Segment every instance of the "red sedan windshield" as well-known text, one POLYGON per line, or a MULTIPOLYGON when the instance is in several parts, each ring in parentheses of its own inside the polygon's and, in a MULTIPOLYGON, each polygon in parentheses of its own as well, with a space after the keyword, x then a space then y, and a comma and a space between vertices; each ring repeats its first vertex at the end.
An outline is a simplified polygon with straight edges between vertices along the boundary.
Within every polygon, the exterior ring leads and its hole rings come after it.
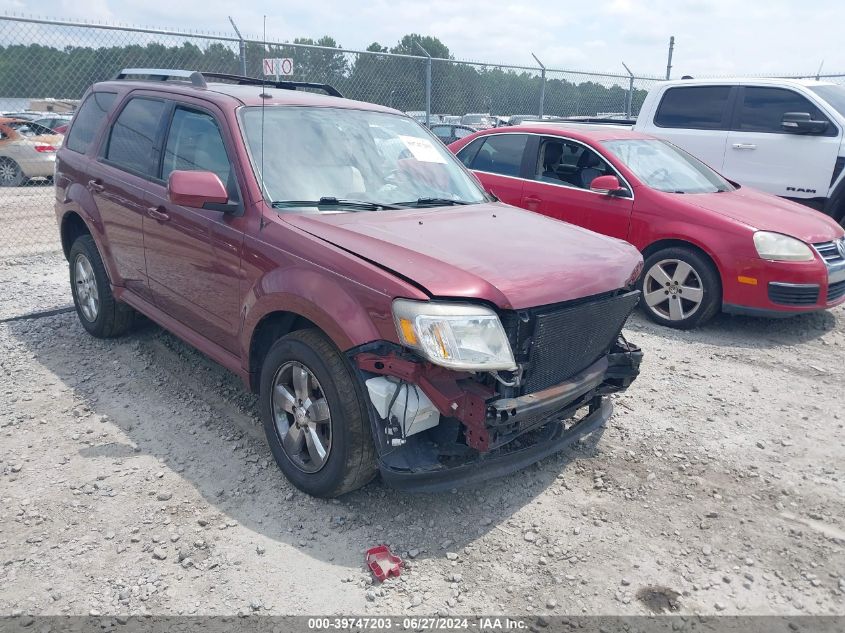
POLYGON ((697 193, 712 193, 734 190, 731 184, 703 163, 676 147, 658 139, 616 139, 604 141, 603 145, 620 160, 646 185, 659 191, 688 194, 697 193))

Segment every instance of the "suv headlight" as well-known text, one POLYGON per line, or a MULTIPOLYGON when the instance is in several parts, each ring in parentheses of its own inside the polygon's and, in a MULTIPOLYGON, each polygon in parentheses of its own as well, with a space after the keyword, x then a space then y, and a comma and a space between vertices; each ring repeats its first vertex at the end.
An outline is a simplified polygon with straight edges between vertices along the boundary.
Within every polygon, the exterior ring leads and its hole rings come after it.
POLYGON ((758 254, 763 259, 785 261, 809 261, 814 259, 813 253, 808 245, 794 237, 772 232, 758 231, 753 236, 754 244, 758 254))
POLYGON ((510 345, 498 315, 486 307, 468 304, 439 302, 424 302, 398 299, 393 302, 392 309, 399 339, 405 345, 418 351, 431 362, 451 369, 477 371, 513 370, 517 368, 510 345))

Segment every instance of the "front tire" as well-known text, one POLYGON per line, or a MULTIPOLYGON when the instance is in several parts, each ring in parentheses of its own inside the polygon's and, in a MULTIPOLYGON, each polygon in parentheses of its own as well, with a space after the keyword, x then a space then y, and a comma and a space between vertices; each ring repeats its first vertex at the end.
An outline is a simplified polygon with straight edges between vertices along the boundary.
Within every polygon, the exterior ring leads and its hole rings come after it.
POLYGON ((721 281, 715 266, 703 255, 693 250, 680 247, 672 247, 655 252, 645 260, 640 286, 643 295, 641 305, 647 316, 656 323, 678 329, 691 329, 706 323, 721 309, 721 281))
POLYGON ((262 421, 270 448, 278 465, 287 478, 300 490, 317 497, 335 497, 363 486, 373 478, 376 472, 375 451, 371 435, 368 412, 350 366, 330 340, 317 329, 308 329, 293 332, 277 340, 267 353, 261 370, 259 404, 262 421))
POLYGON ((74 303, 80 323, 89 334, 98 338, 112 338, 122 335, 133 326, 135 312, 130 307, 117 301, 113 295, 105 268, 93 238, 89 235, 82 235, 75 240, 69 253, 70 280, 74 303))

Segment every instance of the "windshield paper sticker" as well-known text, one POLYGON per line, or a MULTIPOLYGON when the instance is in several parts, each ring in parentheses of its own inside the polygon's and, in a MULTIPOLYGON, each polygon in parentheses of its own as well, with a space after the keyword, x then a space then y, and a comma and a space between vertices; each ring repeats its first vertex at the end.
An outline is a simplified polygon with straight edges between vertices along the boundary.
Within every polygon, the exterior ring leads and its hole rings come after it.
POLYGON ((408 150, 409 150, 417 161, 424 162, 446 164, 445 159, 430 140, 423 138, 403 135, 399 135, 399 137, 408 150))

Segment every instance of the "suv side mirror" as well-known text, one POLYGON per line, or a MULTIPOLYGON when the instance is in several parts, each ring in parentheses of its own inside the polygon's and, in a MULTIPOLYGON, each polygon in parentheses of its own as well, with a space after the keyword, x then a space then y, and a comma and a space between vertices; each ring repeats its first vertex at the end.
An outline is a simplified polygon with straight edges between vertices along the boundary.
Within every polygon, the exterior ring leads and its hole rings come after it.
POLYGON ((590 190, 597 193, 602 193, 609 196, 622 197, 626 197, 630 194, 627 189, 621 186, 621 185, 616 175, 599 176, 593 179, 590 185, 590 190))
POLYGON ((822 134, 828 129, 828 121, 812 120, 810 113, 804 112, 788 112, 783 115, 781 125, 782 129, 787 132, 797 134, 822 134))
POLYGON ((218 176, 212 172, 204 171, 183 171, 177 170, 170 173, 167 188, 168 198, 172 203, 193 208, 202 208, 215 205, 225 205, 228 201, 228 195, 226 189, 218 176))

